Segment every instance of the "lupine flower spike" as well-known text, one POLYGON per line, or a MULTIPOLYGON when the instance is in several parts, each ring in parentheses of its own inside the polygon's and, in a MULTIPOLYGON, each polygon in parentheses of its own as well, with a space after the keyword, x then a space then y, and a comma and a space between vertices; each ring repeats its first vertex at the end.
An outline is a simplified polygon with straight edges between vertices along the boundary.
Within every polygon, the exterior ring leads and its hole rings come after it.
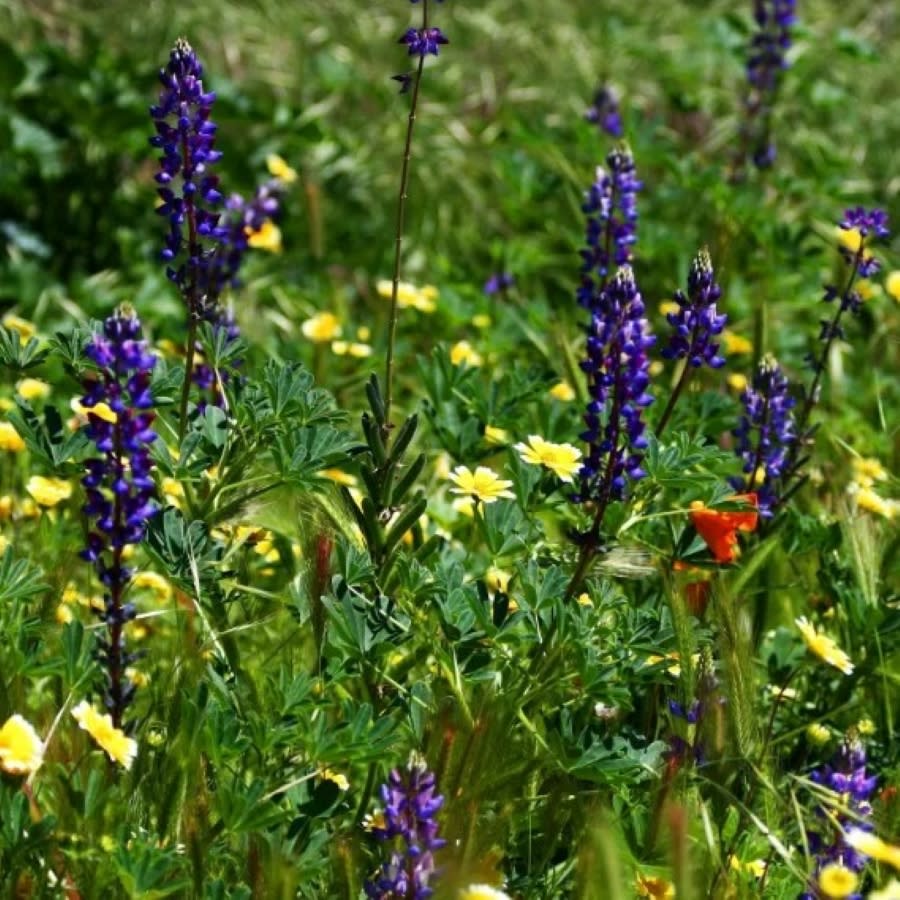
POLYGON ((784 467, 784 484, 797 477, 804 461, 799 458, 800 451, 810 443, 816 429, 809 427, 809 418, 819 398, 820 384, 835 340, 844 338, 842 319, 846 311, 858 314, 862 306, 862 298, 855 286, 859 280, 871 277, 879 270, 879 263, 869 250, 872 241, 889 237, 888 219, 885 212, 877 208, 870 211, 859 207, 846 210, 839 226, 847 239, 839 248, 849 268, 846 282, 843 288, 830 284, 825 286, 823 300, 826 304, 835 304, 834 312, 830 319, 822 318, 819 339, 822 347, 818 355, 811 353, 807 359, 813 371, 812 383, 805 393, 802 409, 797 417, 797 438, 792 447, 784 467))
POLYGON ((584 418, 586 429, 581 436, 588 445, 588 452, 580 472, 581 486, 577 500, 597 502, 602 509, 610 501, 625 497, 627 483, 644 477, 645 473, 641 467, 642 452, 647 446, 642 410, 654 400, 648 392, 650 382, 648 349, 655 343, 655 337, 650 334, 643 301, 629 266, 623 266, 601 293, 588 330, 586 358, 580 365, 587 376, 590 398, 584 418))
POLYGON ((776 101, 784 70, 788 67, 787 53, 792 43, 792 30, 796 22, 796 0, 754 0, 754 16, 757 28, 750 42, 747 63, 748 92, 744 104, 744 121, 741 132, 740 158, 735 161, 734 175, 741 175, 747 153, 756 167, 762 169, 771 167, 776 157, 776 149, 772 133, 772 125, 776 101))
MULTIPOLYGON (((857 738, 850 736, 840 747, 831 763, 811 773, 810 780, 839 796, 840 809, 819 807, 819 822, 807 832, 807 840, 816 860, 808 891, 801 895, 801 900, 817 900, 821 897, 839 896, 854 900, 861 900, 862 894, 855 891, 868 857, 846 840, 847 832, 852 828, 855 834, 869 833, 874 829, 871 822, 872 808, 870 801, 877 784, 877 777, 868 773, 865 749, 857 738), (848 889, 840 893, 834 889, 840 886, 848 889)), ((861 844, 858 838, 852 843, 861 844)))
POLYGON ((728 317, 718 312, 717 303, 721 296, 721 290, 716 281, 708 250, 704 247, 694 259, 689 275, 687 295, 679 290, 673 295, 679 310, 667 315, 667 320, 672 329, 668 344, 661 353, 667 359, 685 359, 684 367, 657 426, 657 436, 663 432, 678 398, 693 370, 706 365, 715 369, 721 367, 725 361, 719 353, 719 343, 713 339, 722 333, 728 317))
POLYGON ((428 898, 434 893, 429 883, 435 872, 434 852, 445 845, 445 841, 438 837, 438 825, 436 817, 445 799, 436 793, 435 776, 417 755, 413 754, 405 771, 393 770, 380 792, 384 809, 377 819, 384 824, 371 829, 376 838, 384 842, 392 841, 395 848, 376 876, 366 884, 367 896, 381 900, 392 900, 396 898, 428 898))
POLYGON ((789 456, 797 442, 797 431, 792 411, 796 402, 790 393, 790 385, 774 358, 767 356, 761 362, 751 385, 740 395, 744 412, 733 434, 737 439, 735 450, 742 461, 745 477, 731 479, 732 484, 739 489, 746 488, 756 494, 760 516, 765 519, 773 516, 775 508, 784 499, 783 480, 789 456))
POLYGON ((614 266, 624 265, 632 260, 632 247, 637 241, 637 217, 636 195, 643 185, 637 177, 633 157, 625 146, 612 150, 607 157, 607 169, 598 166, 596 180, 586 194, 582 209, 587 214, 586 233, 586 247, 582 251, 582 282, 577 294, 578 303, 589 310, 593 310, 614 266))
POLYGON ((83 557, 94 565, 105 588, 103 608, 100 615, 106 627, 106 638, 99 641, 99 657, 105 671, 104 704, 117 728, 135 691, 125 671, 133 658, 124 648, 124 625, 135 616, 134 606, 124 600, 132 572, 123 562, 125 547, 141 542, 148 520, 156 512, 149 446, 157 437, 151 427, 155 417, 149 379, 156 361, 141 336, 141 323, 132 311, 124 307, 105 320, 102 333, 94 335, 85 352, 100 370, 97 378, 85 383, 85 396, 80 400, 88 415, 87 433, 100 455, 86 462, 87 473, 82 481, 87 499, 83 512, 91 524, 83 557))

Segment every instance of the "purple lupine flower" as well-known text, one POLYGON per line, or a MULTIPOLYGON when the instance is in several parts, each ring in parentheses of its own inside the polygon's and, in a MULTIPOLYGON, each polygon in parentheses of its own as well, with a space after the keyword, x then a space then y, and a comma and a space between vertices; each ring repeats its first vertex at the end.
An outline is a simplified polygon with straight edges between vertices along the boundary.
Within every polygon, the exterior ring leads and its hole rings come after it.
POLYGON ((148 352, 137 316, 129 309, 121 309, 106 319, 102 333, 94 335, 84 352, 101 369, 97 377, 85 383, 85 394, 81 401, 88 414, 87 434, 101 455, 86 462, 87 473, 83 480, 87 501, 82 511, 91 523, 83 558, 94 564, 105 589, 103 610, 99 613, 106 626, 107 638, 100 641, 99 656, 105 671, 104 701, 117 727, 135 691, 124 672, 133 657, 124 650, 124 625, 136 615, 133 605, 122 601, 132 573, 123 563, 124 547, 141 542, 148 521, 156 512, 149 448, 157 436, 151 427, 155 417, 149 379, 157 358, 148 352))
POLYGON ((447 843, 438 834, 437 814, 445 799, 436 793, 436 780, 423 761, 413 753, 405 771, 393 770, 381 788, 384 826, 373 828, 373 833, 380 841, 393 841, 395 848, 375 878, 365 884, 367 896, 381 900, 392 900, 396 898, 428 898, 434 893, 428 884, 435 872, 433 853, 447 843))
POLYGON ((492 273, 483 286, 483 291, 485 295, 490 296, 503 293, 515 285, 515 278, 512 274, 505 273, 492 273))
POLYGON ((613 267, 626 264, 632 260, 632 247, 636 240, 637 212, 636 195, 643 185, 637 178, 633 157, 625 146, 611 150, 606 159, 608 170, 598 167, 596 180, 586 194, 582 209, 587 214, 586 233, 586 248, 582 250, 582 282, 577 294, 578 302, 589 310, 593 309, 613 267))
POLYGON ((642 414, 644 408, 654 401, 648 390, 650 384, 648 348, 655 344, 655 337, 650 334, 643 301, 629 266, 623 266, 601 292, 592 310, 592 319, 587 331, 586 359, 580 365, 586 374, 590 399, 584 417, 586 429, 580 436, 590 446, 580 473, 581 485, 576 501, 594 500, 603 506, 611 500, 624 498, 628 479, 635 482, 646 475, 641 467, 642 451, 648 446, 642 414))
POLYGON ((705 364, 713 368, 719 368, 725 363, 724 358, 718 355, 719 344, 711 339, 721 333, 727 321, 727 315, 718 313, 716 304, 721 296, 721 290, 716 281, 708 249, 703 248, 694 259, 689 275, 687 294, 679 290, 673 296, 679 307, 678 311, 667 315, 667 319, 673 330, 667 347, 661 353, 667 359, 686 358, 691 366, 699 367, 705 364))
POLYGON ((440 28, 433 27, 419 29, 410 28, 399 38, 398 42, 408 45, 408 55, 424 57, 428 54, 439 55, 439 45, 449 44, 449 40, 443 35, 440 28))
POLYGON ((742 134, 745 149, 749 150, 753 163, 759 168, 768 168, 775 162, 776 150, 771 132, 775 100, 783 72, 788 66, 786 55, 792 44, 792 30, 796 22, 796 0, 754 0, 754 13, 757 29, 750 41, 747 63, 748 95, 745 101, 745 119, 742 134))
POLYGON ((612 137, 621 138, 624 132, 619 106, 619 102, 615 92, 609 86, 602 86, 596 90, 592 105, 585 114, 585 121, 598 125, 600 129, 612 137))
POLYGON ((751 384, 741 395, 744 412, 733 434, 737 439, 735 451, 743 462, 742 470, 747 477, 731 479, 734 488, 753 490, 757 495, 758 510, 763 518, 772 518, 775 507, 782 498, 783 479, 789 474, 789 463, 798 440, 797 429, 792 410, 796 402, 790 391, 790 383, 773 357, 767 356, 761 362, 751 384))
MULTIPOLYGON (((831 762, 812 772, 809 777, 812 782, 835 793, 839 798, 841 806, 817 807, 817 824, 808 830, 807 838, 810 849, 816 856, 816 864, 811 880, 811 886, 816 884, 816 877, 826 865, 837 863, 859 874, 865 867, 868 857, 848 844, 844 837, 849 828, 872 832, 874 827, 871 822, 872 808, 870 799, 876 789, 878 778, 868 772, 866 752, 859 739, 851 737, 843 741, 831 762)), ((802 900, 816 900, 820 895, 813 886, 811 891, 800 896, 802 900)), ((862 893, 848 894, 848 900, 862 900, 862 893)))
POLYGON ((149 109, 158 133, 150 139, 150 144, 161 149, 160 170, 156 177, 161 202, 156 211, 169 220, 169 230, 161 256, 168 264, 167 275, 180 287, 193 313, 200 300, 201 283, 214 247, 220 236, 218 214, 214 210, 222 201, 218 177, 208 170, 222 156, 214 147, 217 126, 210 119, 215 93, 204 91, 201 64, 187 40, 179 39, 172 50, 169 61, 159 76, 163 85, 158 104, 149 109))

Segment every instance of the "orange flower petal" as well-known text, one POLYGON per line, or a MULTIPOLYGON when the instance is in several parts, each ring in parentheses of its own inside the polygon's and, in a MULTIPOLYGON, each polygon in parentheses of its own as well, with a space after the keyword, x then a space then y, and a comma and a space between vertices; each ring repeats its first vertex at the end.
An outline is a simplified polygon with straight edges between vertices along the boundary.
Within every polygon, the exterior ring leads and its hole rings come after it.
MULTIPOLYGON (((753 532, 758 526, 758 513, 754 510, 721 511, 707 508, 700 502, 692 503, 691 520, 698 533, 707 545, 715 560, 722 563, 732 563, 737 555, 737 531, 753 532)), ((732 496, 729 500, 743 501, 755 507, 757 503, 757 495, 753 493, 732 496)))

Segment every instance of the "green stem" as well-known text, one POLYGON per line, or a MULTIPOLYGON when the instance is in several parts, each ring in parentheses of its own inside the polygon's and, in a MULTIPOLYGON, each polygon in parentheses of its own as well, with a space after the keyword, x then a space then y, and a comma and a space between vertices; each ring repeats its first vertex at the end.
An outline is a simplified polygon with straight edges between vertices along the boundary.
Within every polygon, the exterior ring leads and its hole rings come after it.
POLYGON ((667 403, 656 429, 656 437, 660 438, 667 425, 679 397, 684 388, 689 380, 692 368, 689 361, 686 359, 679 379, 670 395, 667 403))
MULTIPOLYGON (((384 406, 385 418, 382 428, 385 444, 388 443, 391 425, 390 418, 393 396, 394 354, 398 314, 398 295, 401 269, 402 247, 413 135, 417 112, 421 80, 426 56, 422 54, 419 59, 411 101, 405 142, 397 204, 394 259, 386 357, 384 406)), ((428 0, 423 0, 423 29, 428 28, 428 0)))

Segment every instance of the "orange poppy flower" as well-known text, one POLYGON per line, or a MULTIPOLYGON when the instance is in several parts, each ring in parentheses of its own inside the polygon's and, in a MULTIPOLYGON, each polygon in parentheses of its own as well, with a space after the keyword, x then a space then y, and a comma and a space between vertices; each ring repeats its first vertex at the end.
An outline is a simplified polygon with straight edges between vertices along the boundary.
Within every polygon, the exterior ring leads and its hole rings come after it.
POLYGON ((709 509, 700 501, 696 501, 691 504, 691 521, 698 533, 707 545, 716 561, 722 563, 732 563, 738 555, 737 531, 753 532, 758 526, 757 496, 754 492, 733 496, 728 500, 741 501, 753 507, 753 510, 732 510, 728 511, 709 509))

